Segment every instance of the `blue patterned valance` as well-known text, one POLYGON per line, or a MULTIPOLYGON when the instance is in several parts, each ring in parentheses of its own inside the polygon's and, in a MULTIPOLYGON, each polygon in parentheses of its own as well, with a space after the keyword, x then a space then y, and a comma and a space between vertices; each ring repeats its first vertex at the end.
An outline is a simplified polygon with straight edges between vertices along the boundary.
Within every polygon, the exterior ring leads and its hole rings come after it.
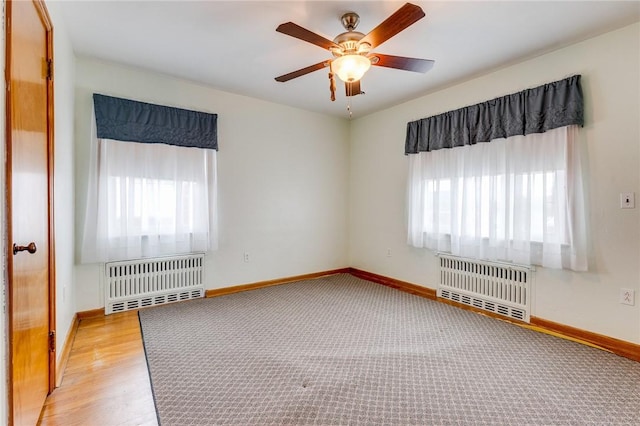
POLYGON ((571 77, 474 105, 408 123, 405 144, 405 154, 412 154, 485 142, 500 138, 535 133, 542 133, 548 130, 574 124, 583 126, 584 122, 583 98, 579 74, 571 77))
POLYGON ((217 114, 208 113, 152 104, 97 94, 93 95, 98 138, 147 143, 161 143, 178 146, 203 148, 217 150, 217 114))

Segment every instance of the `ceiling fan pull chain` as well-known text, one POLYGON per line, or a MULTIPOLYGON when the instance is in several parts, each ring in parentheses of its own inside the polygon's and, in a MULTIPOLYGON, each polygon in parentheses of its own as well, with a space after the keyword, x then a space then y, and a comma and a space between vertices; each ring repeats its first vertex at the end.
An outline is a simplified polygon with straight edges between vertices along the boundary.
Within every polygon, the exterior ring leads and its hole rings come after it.
POLYGON ((330 71, 328 75, 328 77, 330 81, 330 86, 331 100, 332 102, 336 100, 335 93, 336 88, 334 74, 330 71))

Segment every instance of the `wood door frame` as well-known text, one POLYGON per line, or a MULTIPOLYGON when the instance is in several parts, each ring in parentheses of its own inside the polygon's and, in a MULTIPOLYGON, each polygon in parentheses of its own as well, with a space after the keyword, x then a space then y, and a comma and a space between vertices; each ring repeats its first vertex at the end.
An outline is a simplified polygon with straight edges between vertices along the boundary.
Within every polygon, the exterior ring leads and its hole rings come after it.
MULTIPOLYGON (((13 371, 12 367, 13 353, 13 288, 12 284, 13 268, 13 254, 12 250, 13 238, 12 223, 13 215, 11 203, 12 197, 12 169, 11 164, 12 146, 11 95, 10 90, 12 55, 11 43, 12 39, 12 29, 11 14, 13 2, 18 0, 6 0, 5 5, 5 131, 5 150, 6 160, 5 165, 6 223, 7 289, 6 293, 8 346, 6 368, 8 380, 8 386, 7 390, 9 422, 13 423, 13 371)), ((47 166, 48 196, 49 257, 48 261, 49 275, 49 333, 54 333, 54 347, 49 353, 49 394, 55 388, 56 380, 56 352, 55 348, 56 308, 55 263, 54 202, 54 117, 53 54, 53 25, 43 0, 32 0, 44 27, 46 32, 46 60, 50 62, 50 77, 47 81, 47 140, 48 162, 47 166)))

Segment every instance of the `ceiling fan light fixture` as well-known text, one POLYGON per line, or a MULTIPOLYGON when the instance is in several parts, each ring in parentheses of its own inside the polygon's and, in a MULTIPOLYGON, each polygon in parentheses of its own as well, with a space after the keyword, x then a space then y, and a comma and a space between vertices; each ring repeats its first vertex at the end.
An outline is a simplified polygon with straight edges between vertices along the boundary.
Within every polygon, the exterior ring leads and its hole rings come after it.
POLYGON ((360 80, 370 67, 371 63, 370 59, 364 56, 356 54, 346 54, 333 60, 331 65, 334 73, 344 82, 354 82, 360 80))

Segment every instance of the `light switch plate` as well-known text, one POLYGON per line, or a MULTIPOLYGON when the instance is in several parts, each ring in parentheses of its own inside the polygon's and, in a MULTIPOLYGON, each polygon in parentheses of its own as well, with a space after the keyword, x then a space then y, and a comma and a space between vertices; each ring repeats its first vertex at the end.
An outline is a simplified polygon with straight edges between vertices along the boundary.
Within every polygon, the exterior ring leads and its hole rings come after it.
POLYGON ((635 208, 635 194, 632 192, 628 193, 620 193, 620 208, 625 209, 631 209, 635 208))

